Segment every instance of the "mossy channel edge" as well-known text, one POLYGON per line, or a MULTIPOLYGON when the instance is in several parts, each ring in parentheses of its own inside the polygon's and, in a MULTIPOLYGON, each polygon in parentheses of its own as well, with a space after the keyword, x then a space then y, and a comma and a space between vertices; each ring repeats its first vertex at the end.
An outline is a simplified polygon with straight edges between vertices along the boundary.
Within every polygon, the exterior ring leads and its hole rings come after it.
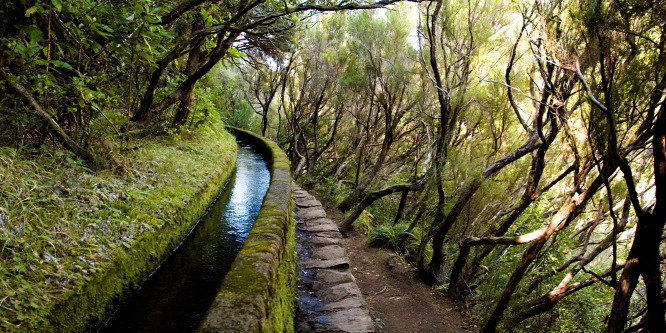
POLYGON ((267 160, 271 174, 271 182, 256 221, 240 252, 233 263, 213 303, 200 327, 198 332, 293 332, 294 307, 296 274, 295 225, 292 212, 293 208, 289 161, 277 144, 240 129, 229 128, 229 131, 250 144, 267 160))

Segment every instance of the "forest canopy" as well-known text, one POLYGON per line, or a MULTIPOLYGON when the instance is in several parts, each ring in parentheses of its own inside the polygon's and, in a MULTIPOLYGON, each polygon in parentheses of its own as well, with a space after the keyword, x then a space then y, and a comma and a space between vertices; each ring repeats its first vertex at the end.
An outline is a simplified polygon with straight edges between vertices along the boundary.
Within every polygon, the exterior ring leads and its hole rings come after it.
POLYGON ((73 0, 27 1, 8 1, 0 5, 0 146, 70 150, 95 170, 122 169, 111 143, 143 136, 167 136, 187 131, 213 119, 221 119, 228 125, 251 129, 278 142, 290 158, 294 179, 315 189, 346 213, 342 227, 366 229, 370 245, 394 249, 415 267, 420 280, 471 306, 485 333, 499 330, 552 331, 663 332, 666 264, 663 231, 666 220, 666 118, 663 114, 666 83, 666 4, 662 1, 507 1, 497 0, 375 1, 147 0, 117 1, 73 0))

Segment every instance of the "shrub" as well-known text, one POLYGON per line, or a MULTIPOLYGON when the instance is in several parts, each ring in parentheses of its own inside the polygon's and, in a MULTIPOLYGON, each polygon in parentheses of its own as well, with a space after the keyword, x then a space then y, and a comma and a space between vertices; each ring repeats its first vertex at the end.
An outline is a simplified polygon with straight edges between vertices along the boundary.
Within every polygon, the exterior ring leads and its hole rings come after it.
POLYGON ((414 249, 414 246, 418 244, 418 240, 417 236, 408 230, 409 226, 405 223, 401 223, 393 225, 388 223, 384 223, 371 228, 367 240, 369 246, 376 247, 384 247, 402 252, 406 252, 414 249))

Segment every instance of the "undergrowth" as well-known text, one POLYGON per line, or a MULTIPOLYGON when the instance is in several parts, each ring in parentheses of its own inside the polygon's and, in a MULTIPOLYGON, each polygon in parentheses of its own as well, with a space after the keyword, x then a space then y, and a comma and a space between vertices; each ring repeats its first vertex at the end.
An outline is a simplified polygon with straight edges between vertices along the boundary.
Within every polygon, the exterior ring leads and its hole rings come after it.
POLYGON ((403 253, 416 251, 420 239, 416 234, 409 230, 409 225, 405 223, 392 224, 388 223, 382 223, 369 230, 367 241, 368 245, 374 247, 384 247, 403 253))
POLYGON ((161 226, 156 224, 169 219, 159 218, 175 214, 173 207, 187 199, 205 182, 220 163, 231 158, 235 151, 235 139, 223 130, 221 122, 217 121, 197 129, 152 139, 141 138, 109 142, 114 148, 113 157, 126 167, 122 175, 111 171, 92 171, 80 160, 64 149, 43 146, 33 151, 0 146, 0 331, 10 331, 38 321, 46 314, 49 304, 56 301, 80 279, 88 280, 105 263, 114 258, 114 253, 123 248, 130 248, 135 240, 147 231, 161 226), (144 218, 151 214, 157 218, 144 218))

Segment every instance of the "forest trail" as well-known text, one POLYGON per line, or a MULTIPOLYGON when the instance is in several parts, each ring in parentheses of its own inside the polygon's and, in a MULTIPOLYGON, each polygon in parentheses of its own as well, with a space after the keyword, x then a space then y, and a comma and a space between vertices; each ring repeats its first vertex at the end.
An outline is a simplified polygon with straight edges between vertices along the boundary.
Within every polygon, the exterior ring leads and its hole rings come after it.
MULTIPOLYGON (((376 332, 397 333, 409 333, 413 332, 424 333, 437 333, 478 332, 480 328, 471 319, 469 313, 465 312, 459 305, 448 299, 440 292, 433 289, 418 281, 410 267, 399 259, 393 252, 384 249, 368 247, 365 242, 366 236, 356 229, 342 237, 341 246, 345 248, 351 264, 353 274, 363 297, 367 302, 376 332)), ((343 213, 338 209, 322 200, 327 217, 338 225, 343 219, 343 213)))
POLYGON ((343 239, 343 243, 350 257, 354 275, 361 290, 371 309, 370 314, 378 327, 378 331, 387 333, 400 332, 437 333, 477 332, 481 329, 472 322, 469 315, 457 304, 446 298, 442 292, 437 291, 418 281, 411 267, 403 262, 391 251, 378 248, 371 248, 366 245, 366 236, 356 229, 343 239))

